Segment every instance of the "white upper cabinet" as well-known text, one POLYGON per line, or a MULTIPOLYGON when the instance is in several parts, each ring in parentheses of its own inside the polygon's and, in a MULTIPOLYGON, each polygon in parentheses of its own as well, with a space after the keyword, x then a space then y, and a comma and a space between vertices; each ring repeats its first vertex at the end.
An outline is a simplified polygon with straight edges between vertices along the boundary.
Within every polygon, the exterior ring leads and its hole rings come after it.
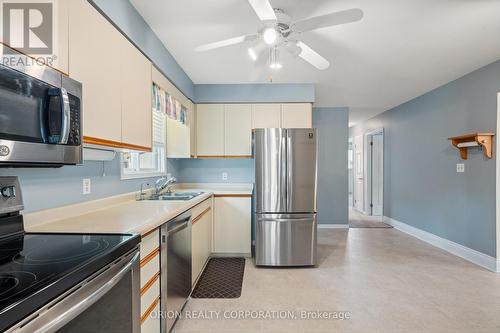
POLYGON ((286 104, 268 103, 266 104, 197 104, 197 156, 202 157, 235 157, 246 158, 252 156, 252 129, 261 128, 312 128, 312 103, 292 103, 286 104))
POLYGON ((83 136, 120 142, 122 137, 121 108, 121 68, 120 64, 121 48, 121 35, 91 4, 84 0, 70 0, 69 5, 69 75, 83 84, 83 136))
POLYGON ((151 77, 151 63, 141 54, 139 50, 123 38, 121 57, 121 72, 122 92, 122 141, 130 145, 148 148, 152 148, 152 132, 151 77))
POLYGON ((172 158, 189 158, 194 156, 194 137, 195 127, 194 104, 165 77, 154 65, 152 68, 152 81, 177 100, 187 109, 187 122, 183 124, 176 120, 167 117, 167 147, 166 149, 167 157, 172 158))
POLYGON ((246 157, 251 156, 252 152, 251 143, 252 145, 252 104, 227 104, 224 106, 225 122, 225 156, 237 156, 246 157))
POLYGON ((220 104, 198 104, 197 107, 196 125, 197 131, 197 136, 196 140, 197 144, 197 155, 200 157, 221 157, 225 155, 224 150, 224 131, 225 133, 224 124, 225 120, 224 109, 224 105, 220 104))
POLYGON ((68 59, 69 23, 69 1, 65 0, 57 0, 54 4, 54 15, 56 19, 54 27, 54 33, 53 54, 55 57, 53 63, 50 65, 64 73, 68 73, 68 59))
POLYGON ((252 128, 279 128, 281 123, 281 104, 252 104, 252 128))
POLYGON ((126 148, 146 151, 150 150, 152 145, 151 102, 151 62, 133 45, 103 16, 87 0, 71 0, 67 2, 69 15, 69 75, 83 84, 83 128, 84 142, 119 148, 126 148))
POLYGON ((286 128, 312 128, 312 105, 309 103, 290 103, 288 104, 282 104, 281 119, 281 127, 286 128))

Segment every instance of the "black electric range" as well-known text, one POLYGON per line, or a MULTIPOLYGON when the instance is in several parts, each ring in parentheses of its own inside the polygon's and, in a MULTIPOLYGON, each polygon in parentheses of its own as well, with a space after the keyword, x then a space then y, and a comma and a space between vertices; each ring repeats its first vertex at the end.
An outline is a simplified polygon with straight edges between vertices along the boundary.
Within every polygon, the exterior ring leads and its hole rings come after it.
MULTIPOLYGON (((0 209, 0 331, 3 331, 17 323, 104 267, 137 248, 141 238, 137 235, 97 234, 64 234, 24 233, 22 215, 17 212, 11 212, 2 214, 0 209)), ((0 194, 0 202, 5 199, 0 194)), ((0 183, 0 191, 4 188, 0 183)))

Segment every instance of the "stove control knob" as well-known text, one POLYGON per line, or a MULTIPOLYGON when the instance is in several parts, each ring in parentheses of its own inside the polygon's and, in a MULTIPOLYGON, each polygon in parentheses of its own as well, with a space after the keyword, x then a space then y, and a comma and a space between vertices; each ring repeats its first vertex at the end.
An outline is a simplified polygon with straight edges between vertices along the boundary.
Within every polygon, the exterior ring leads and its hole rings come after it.
POLYGON ((15 186, 9 186, 1 188, 0 192, 3 197, 6 198, 15 198, 16 196, 16 190, 15 186))

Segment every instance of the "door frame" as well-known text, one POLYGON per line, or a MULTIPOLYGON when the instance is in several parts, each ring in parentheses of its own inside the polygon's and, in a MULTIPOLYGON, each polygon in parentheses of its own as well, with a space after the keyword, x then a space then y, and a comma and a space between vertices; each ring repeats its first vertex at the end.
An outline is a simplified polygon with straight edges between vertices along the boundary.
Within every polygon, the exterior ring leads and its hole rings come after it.
MULTIPOLYGON (((496 158, 495 156, 496 162, 496 207, 496 254, 497 264, 496 271, 500 273, 500 160, 499 162, 500 147, 498 137, 496 137, 496 158)), ((497 136, 500 132, 500 91, 497 94, 497 121, 496 128, 497 136)))
POLYGON ((382 170, 382 177, 381 181, 382 191, 382 217, 384 214, 384 203, 383 199, 384 195, 384 156, 385 144, 384 128, 376 128, 378 129, 371 130, 365 133, 364 140, 364 144, 366 148, 364 152, 365 167, 364 172, 364 179, 366 180, 364 184, 365 197, 364 207, 366 215, 373 216, 372 205, 371 207, 372 197, 372 175, 371 171, 372 165, 372 149, 369 149, 370 145, 371 137, 375 135, 382 135, 382 148, 381 152, 382 170))
POLYGON ((353 169, 354 167, 353 174, 353 209, 363 214, 366 214, 366 171, 366 140, 365 135, 361 134, 353 137, 353 169), (361 206, 361 210, 357 208, 356 203, 356 196, 358 195, 356 189, 356 169, 358 168, 358 164, 356 161, 357 149, 356 144, 357 138, 361 138, 361 144, 363 145, 361 148, 361 156, 362 160, 361 164, 362 168, 363 180, 361 197, 363 201, 361 206))

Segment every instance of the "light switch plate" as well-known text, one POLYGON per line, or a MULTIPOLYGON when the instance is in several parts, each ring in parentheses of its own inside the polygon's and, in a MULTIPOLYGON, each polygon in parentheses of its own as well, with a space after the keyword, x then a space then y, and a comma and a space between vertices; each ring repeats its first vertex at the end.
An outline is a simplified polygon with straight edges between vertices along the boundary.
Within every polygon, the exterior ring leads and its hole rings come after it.
POLYGON ((463 163, 460 163, 456 164, 456 172, 459 173, 463 173, 465 170, 465 165, 463 163))
POLYGON ((82 192, 85 196, 86 195, 91 193, 91 179, 83 179, 83 187, 82 192))
POLYGON ((222 175, 222 180, 228 180, 228 173, 227 172, 223 172, 222 175))

